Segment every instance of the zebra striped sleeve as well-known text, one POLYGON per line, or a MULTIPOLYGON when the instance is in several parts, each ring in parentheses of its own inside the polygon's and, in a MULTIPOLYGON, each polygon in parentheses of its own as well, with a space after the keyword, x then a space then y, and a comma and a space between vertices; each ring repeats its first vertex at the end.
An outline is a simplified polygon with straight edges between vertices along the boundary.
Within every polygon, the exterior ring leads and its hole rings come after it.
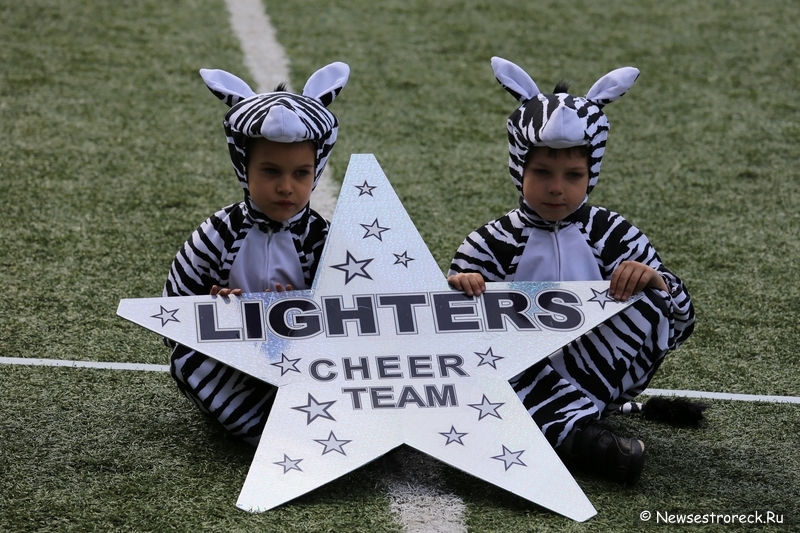
POLYGON ((237 203, 219 211, 202 223, 199 228, 192 233, 174 259, 163 292, 164 296, 185 296, 209 294, 212 285, 225 285, 230 265, 226 260, 238 239, 239 230, 234 228, 242 228, 242 214, 237 203))
POLYGON ((582 221, 588 242, 599 251, 599 264, 605 279, 609 279, 618 265, 624 261, 636 261, 656 269, 665 281, 669 291, 669 306, 673 332, 670 344, 671 349, 677 348, 693 331, 695 315, 690 296, 684 283, 673 273, 665 267, 655 249, 643 233, 617 213, 598 207, 592 207, 587 211, 588 217, 582 221))
POLYGON ((523 228, 510 213, 470 233, 456 252, 450 267, 449 275, 465 272, 476 272, 481 274, 486 281, 503 281, 513 274, 524 247, 520 247, 520 242, 524 242, 523 228))

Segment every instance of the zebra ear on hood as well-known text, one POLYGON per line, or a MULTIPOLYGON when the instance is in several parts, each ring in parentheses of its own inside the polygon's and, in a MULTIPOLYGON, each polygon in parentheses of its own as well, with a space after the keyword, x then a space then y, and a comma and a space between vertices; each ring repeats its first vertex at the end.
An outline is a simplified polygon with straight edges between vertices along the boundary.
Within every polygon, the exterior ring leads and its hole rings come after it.
POLYGON ((210 91, 227 105, 232 107, 241 101, 256 94, 243 80, 225 71, 216 69, 201 69, 200 74, 210 91))
POLYGON ((319 100, 326 108, 335 99, 347 83, 349 78, 350 70, 349 66, 342 62, 334 62, 314 72, 307 81, 301 95, 319 100))
POLYGON ((590 89, 585 98, 590 102, 601 107, 618 99, 627 92, 639 76, 639 70, 633 67, 623 67, 612 71, 600 78, 590 89))
POLYGON ((505 59, 496 56, 491 58, 491 65, 496 79, 501 85, 506 90, 519 101, 524 103, 525 101, 529 100, 541 92, 532 79, 521 67, 505 59))

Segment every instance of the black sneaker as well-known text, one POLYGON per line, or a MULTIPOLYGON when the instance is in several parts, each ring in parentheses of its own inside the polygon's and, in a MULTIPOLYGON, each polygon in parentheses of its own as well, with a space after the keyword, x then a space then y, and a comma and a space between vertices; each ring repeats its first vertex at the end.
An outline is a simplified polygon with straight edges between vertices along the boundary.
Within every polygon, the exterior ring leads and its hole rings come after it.
POLYGON ((569 462, 584 470, 615 482, 632 485, 638 481, 643 469, 645 458, 645 446, 641 440, 630 438, 622 438, 596 424, 590 424, 577 429, 573 432, 570 449, 562 450, 562 455, 569 462))

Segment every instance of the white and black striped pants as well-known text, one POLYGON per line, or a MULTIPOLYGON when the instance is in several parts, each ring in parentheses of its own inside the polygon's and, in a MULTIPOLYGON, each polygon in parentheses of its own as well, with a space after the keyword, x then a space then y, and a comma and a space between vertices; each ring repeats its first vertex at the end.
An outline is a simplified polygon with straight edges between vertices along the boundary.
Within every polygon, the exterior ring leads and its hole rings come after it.
POLYGON ((182 345, 176 345, 172 352, 170 369, 173 378, 181 391, 203 412, 218 420, 230 434, 254 446, 258 444, 274 400, 277 388, 182 345))

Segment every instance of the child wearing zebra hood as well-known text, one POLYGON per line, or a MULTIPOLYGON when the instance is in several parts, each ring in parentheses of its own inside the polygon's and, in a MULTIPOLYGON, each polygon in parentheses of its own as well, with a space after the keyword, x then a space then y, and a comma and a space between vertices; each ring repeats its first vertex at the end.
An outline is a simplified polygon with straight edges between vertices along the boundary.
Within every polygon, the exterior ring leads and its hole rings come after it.
POLYGON ((603 107, 624 95, 638 77, 639 71, 631 67, 614 70, 598 80, 584 97, 569 95, 565 84, 560 83, 551 94, 542 94, 530 76, 515 64, 495 56, 491 61, 496 80, 522 104, 507 119, 511 177, 520 194, 519 207, 469 234, 455 254, 447 281, 470 296, 480 294, 485 290, 485 282, 610 280, 609 297, 623 302, 640 291, 643 297, 620 313, 511 380, 512 385, 537 424, 566 463, 615 481, 630 484, 637 482, 644 464, 644 442, 618 436, 596 423, 641 393, 647 386, 665 355, 686 340, 693 330, 695 316, 690 297, 682 281, 664 265, 646 236, 617 213, 587 204, 588 196, 597 183, 609 126, 603 107))
MULTIPOLYGON (((233 167, 244 193, 243 201, 223 208, 212 215, 190 236, 173 261, 164 290, 164 296, 218 295, 225 297, 250 292, 278 291, 311 288, 328 232, 328 222, 309 206, 310 195, 319 180, 337 138, 338 121, 327 108, 349 80, 349 66, 337 61, 322 68, 308 78, 301 95, 288 92, 281 85, 272 93, 257 94, 242 80, 225 71, 204 69, 199 72, 210 91, 230 107, 223 122, 233 167)), ((172 344, 171 373, 179 389, 204 412, 217 419, 230 434, 254 445, 258 443, 275 396, 274 387, 182 345, 172 344)))

